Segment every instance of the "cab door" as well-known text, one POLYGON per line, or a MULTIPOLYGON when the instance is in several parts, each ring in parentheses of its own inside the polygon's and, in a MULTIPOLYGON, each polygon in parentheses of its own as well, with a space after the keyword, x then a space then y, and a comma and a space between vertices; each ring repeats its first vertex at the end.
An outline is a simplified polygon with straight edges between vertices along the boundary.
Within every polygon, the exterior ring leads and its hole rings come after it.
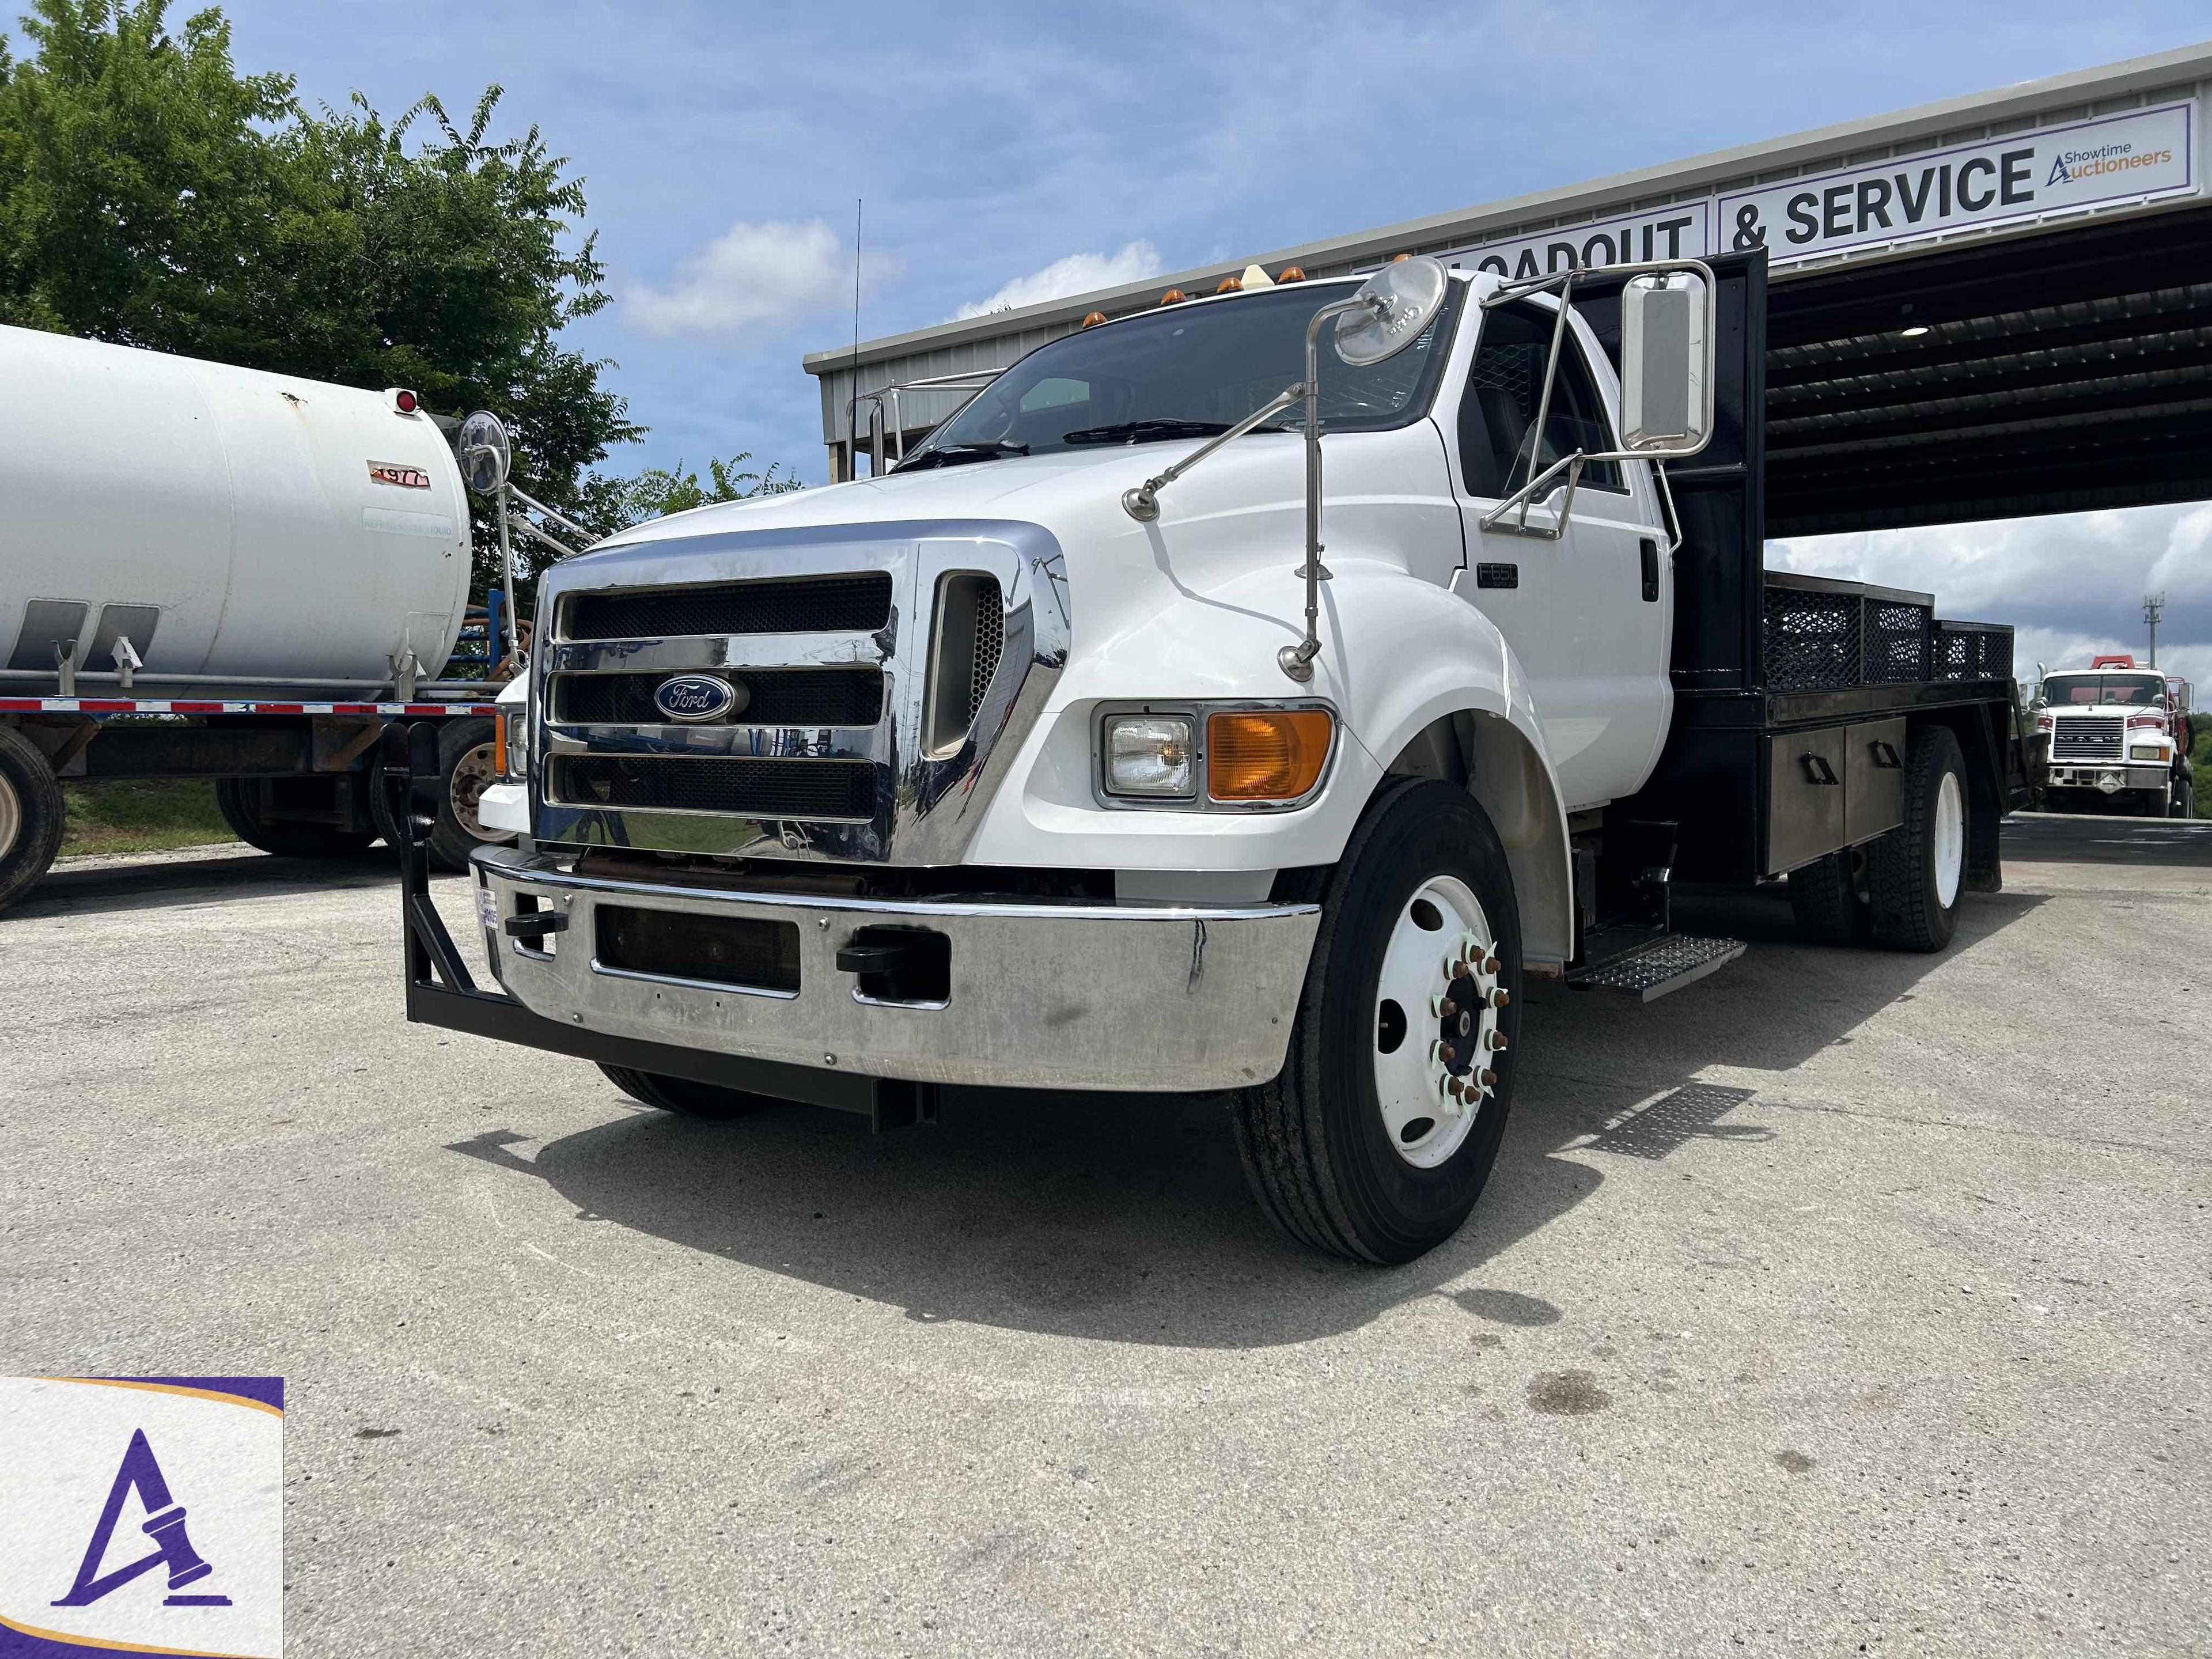
MULTIPOLYGON (((1598 462, 1584 468, 1563 534, 1554 540, 1483 528, 1482 516, 1528 479, 1569 453, 1615 450, 1611 368, 1595 367, 1587 331, 1571 316, 1542 432, 1534 429, 1552 349, 1556 313, 1548 298, 1518 301, 1483 312, 1459 411, 1455 461, 1469 567, 1458 588, 1498 626, 1521 660, 1569 808, 1592 806, 1634 793, 1655 764, 1670 720, 1671 574, 1649 468, 1644 463, 1598 462)), ((1557 527, 1564 487, 1529 509, 1530 526, 1557 527)))

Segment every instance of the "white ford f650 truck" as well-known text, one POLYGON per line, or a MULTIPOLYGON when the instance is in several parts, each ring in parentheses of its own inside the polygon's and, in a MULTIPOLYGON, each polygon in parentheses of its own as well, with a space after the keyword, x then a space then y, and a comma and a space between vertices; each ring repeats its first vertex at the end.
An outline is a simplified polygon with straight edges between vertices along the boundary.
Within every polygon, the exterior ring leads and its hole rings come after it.
MULTIPOLYGON (((628 531, 544 577, 528 690, 508 692, 510 781, 486 796, 520 839, 474 857, 475 898, 498 990, 478 987, 432 907, 421 859, 404 858, 410 1017, 593 1060, 641 1102, 710 1115, 781 1097, 866 1111, 880 1127, 933 1118, 941 1085, 1223 1092, 1259 1200, 1297 1238, 1368 1261, 1407 1261, 1450 1236, 1478 1200, 1512 1100, 1523 986, 1535 975, 1649 997, 1710 972, 1744 947, 1672 929, 1672 884, 1787 879, 1802 925, 1816 938, 1941 949, 1966 890, 1996 884, 1998 823, 2024 788, 2007 629, 1936 622, 1928 596, 1764 574, 1761 547, 1765 258, 1753 255, 1506 282, 1416 258, 1358 280, 1286 283, 1146 311, 1059 338, 1001 374, 885 476, 750 504, 708 507, 628 531)), ((407 733, 392 733, 386 770, 405 787, 407 733)))

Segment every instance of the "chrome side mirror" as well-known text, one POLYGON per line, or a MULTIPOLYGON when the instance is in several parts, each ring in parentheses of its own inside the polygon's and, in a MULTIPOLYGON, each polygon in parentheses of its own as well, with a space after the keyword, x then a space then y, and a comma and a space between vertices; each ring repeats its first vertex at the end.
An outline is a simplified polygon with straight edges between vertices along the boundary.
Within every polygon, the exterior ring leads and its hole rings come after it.
POLYGON ((512 453, 508 434, 501 420, 489 411, 477 410, 466 417, 459 429, 454 448, 465 486, 475 494, 496 495, 507 483, 511 471, 512 453))
POLYGON ((1714 423, 1716 328, 1714 288, 1693 270, 1680 270, 1633 276, 1622 291, 1622 376, 1621 442, 1626 453, 1654 459, 1686 458, 1699 453, 1711 440, 1714 423))

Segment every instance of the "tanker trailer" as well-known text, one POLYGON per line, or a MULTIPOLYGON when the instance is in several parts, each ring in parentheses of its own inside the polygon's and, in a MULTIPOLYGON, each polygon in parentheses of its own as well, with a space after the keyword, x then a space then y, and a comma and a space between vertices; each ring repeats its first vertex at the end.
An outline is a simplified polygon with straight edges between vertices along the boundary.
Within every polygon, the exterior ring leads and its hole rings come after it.
POLYGON ((325 856, 359 853, 391 828, 374 773, 378 733, 396 715, 440 721, 439 862, 459 870, 475 843, 509 838, 480 824, 475 799, 495 775, 494 679, 441 680, 465 623, 471 570, 468 509, 456 459, 440 423, 404 389, 370 392, 9 326, 0 332, 0 908, 16 898, 49 867, 62 838, 62 779, 214 778, 222 813, 241 839, 275 854, 325 856))

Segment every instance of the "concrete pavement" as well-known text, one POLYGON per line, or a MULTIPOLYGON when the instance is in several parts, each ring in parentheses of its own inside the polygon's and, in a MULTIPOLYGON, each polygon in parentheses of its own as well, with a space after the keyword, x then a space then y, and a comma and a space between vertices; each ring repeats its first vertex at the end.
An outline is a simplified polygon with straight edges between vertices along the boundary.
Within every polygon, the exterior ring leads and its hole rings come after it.
MULTIPOLYGON (((0 923, 9 1061, 1 1073, 0 1369, 11 1373, 281 1373, 288 1378, 288 1636, 294 1653, 2199 1653, 2212 1626, 2212 1237, 2205 949, 2212 933, 2212 824, 2036 817, 2008 825, 2007 890, 1970 899, 1955 946, 1937 958, 1799 947, 1773 899, 1693 902, 1688 921, 1753 940, 1742 963, 1648 1008, 1561 994, 1529 1009, 1520 1097, 1491 1189, 1462 1236, 1417 1264, 1384 1272, 1316 1258, 1273 1236, 1246 1194, 1223 1114, 1187 1099, 951 1096, 942 1127, 872 1138, 861 1120, 798 1109, 711 1126, 638 1108, 586 1066, 404 1024, 391 869, 244 857, 63 872, 0 923)), ((439 901, 466 941, 467 889, 447 881, 439 901)))

